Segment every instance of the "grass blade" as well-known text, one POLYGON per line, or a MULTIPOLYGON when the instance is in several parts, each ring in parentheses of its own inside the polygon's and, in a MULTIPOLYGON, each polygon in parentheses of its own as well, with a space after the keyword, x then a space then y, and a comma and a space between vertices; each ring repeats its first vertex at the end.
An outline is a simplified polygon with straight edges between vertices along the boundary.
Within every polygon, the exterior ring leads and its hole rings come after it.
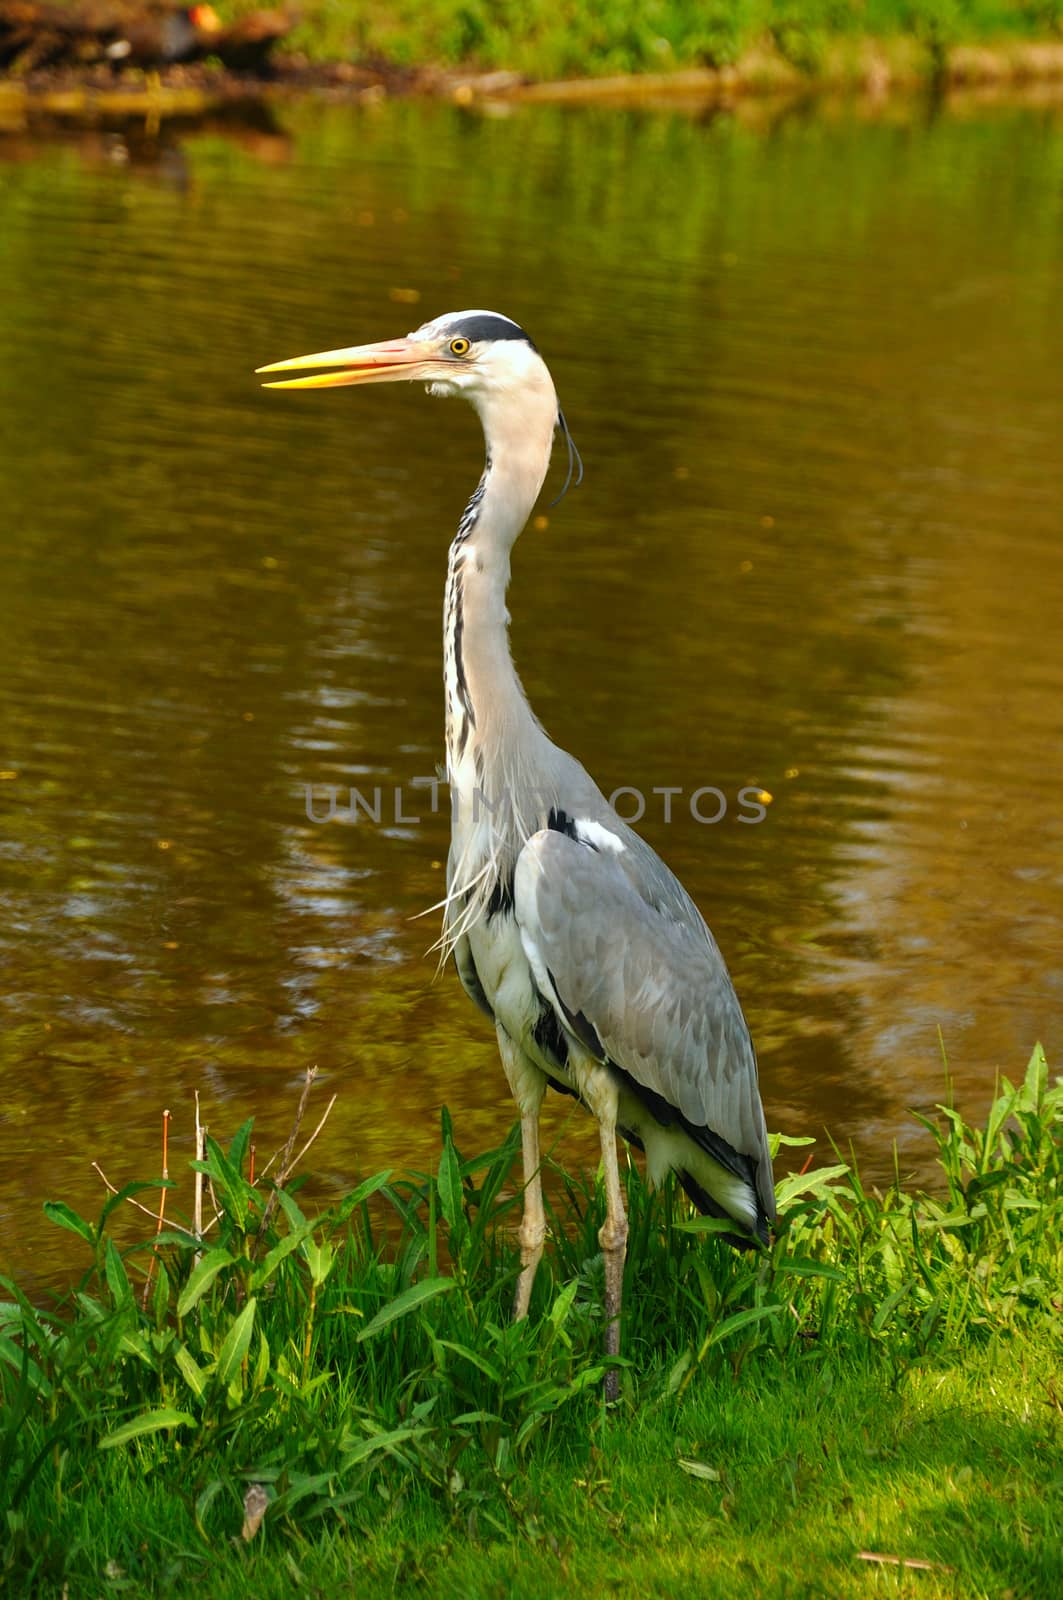
POLYGON ((455 1279, 440 1277, 430 1277, 417 1282, 383 1307, 357 1336, 357 1341, 362 1342, 372 1337, 389 1325, 442 1294, 453 1290, 456 1286, 455 1279))
POLYGON ((98 1441, 99 1449, 115 1448, 134 1439, 181 1426, 196 1426, 196 1419, 188 1413, 167 1407, 162 1407, 142 1414, 105 1435, 98 1441))

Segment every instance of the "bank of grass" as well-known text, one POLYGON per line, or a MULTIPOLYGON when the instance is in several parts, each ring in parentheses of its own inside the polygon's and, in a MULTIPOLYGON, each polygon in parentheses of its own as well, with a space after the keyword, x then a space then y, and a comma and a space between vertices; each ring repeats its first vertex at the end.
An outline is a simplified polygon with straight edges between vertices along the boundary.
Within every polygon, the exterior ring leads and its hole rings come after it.
MULTIPOLYGON (((753 53, 769 53, 814 78, 834 52, 872 38, 889 54, 896 45, 912 47, 900 55, 926 74, 942 66, 951 47, 1063 38, 1063 0, 394 0, 355 5, 349 0, 303 0, 292 44, 315 61, 378 61, 411 68, 434 66, 508 70, 543 79, 666 72, 694 67, 728 67, 753 53)), ((261 7, 261 0, 219 0, 216 9, 226 18, 261 7)))
POLYGON ((1063 1335, 1063 1084, 1051 1085, 1038 1047, 1018 1088, 1003 1083, 983 1127, 968 1126, 947 1107, 932 1125, 943 1173, 940 1195, 868 1190, 842 1160, 779 1183, 780 1232, 770 1252, 737 1256, 671 1191, 651 1197, 633 1168, 626 1179, 631 1225, 621 1403, 609 1413, 601 1400, 599 1189, 558 1176, 555 1221, 528 1322, 511 1324, 514 1138, 491 1154, 465 1159, 444 1114, 438 1170, 399 1178, 382 1173, 320 1216, 305 1215, 291 1189, 248 1180, 249 1124, 224 1149, 209 1142, 204 1164, 218 1218, 200 1247, 184 1230, 121 1249, 111 1232, 120 1195, 92 1225, 56 1203, 51 1218, 81 1238, 90 1267, 77 1291, 56 1309, 42 1312, 7 1282, 0 1312, 0 1508, 6 1520, 0 1578, 12 1593, 74 1597, 99 1594, 555 1596, 572 1592, 718 1596, 892 1595, 1037 1597, 1063 1592, 1063 1335))

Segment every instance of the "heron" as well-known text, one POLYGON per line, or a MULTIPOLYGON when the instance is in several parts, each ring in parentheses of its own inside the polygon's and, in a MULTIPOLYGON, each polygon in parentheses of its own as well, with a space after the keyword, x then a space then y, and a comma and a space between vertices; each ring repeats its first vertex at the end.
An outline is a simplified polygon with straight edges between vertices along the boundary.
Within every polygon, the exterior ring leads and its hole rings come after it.
POLYGON ((452 798, 442 942, 469 997, 494 1023, 501 1062, 520 1116, 524 1190, 514 1316, 526 1317, 547 1230, 542 1187, 539 1116, 548 1086, 573 1095, 594 1115, 599 1131, 606 1214, 598 1237, 604 1259, 606 1397, 616 1399, 627 1228, 616 1136, 644 1151, 649 1182, 656 1187, 673 1171, 700 1213, 727 1220, 730 1242, 755 1249, 768 1244, 775 1211, 772 1165, 750 1032, 717 943, 691 897, 657 854, 619 815, 581 764, 552 741, 530 707, 511 655, 507 604, 512 550, 542 490, 558 431, 569 445, 569 482, 583 473, 548 367, 526 331, 502 313, 474 310, 439 315, 403 338, 307 355, 260 368, 275 389, 322 389, 406 380, 424 383, 430 395, 470 400, 482 423, 487 460, 449 548, 443 619, 446 773, 452 798))

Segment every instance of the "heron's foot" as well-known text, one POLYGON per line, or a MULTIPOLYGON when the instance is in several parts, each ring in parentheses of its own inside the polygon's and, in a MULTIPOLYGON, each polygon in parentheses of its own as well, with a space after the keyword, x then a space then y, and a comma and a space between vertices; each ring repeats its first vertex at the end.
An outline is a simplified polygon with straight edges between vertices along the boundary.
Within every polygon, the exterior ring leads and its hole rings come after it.
POLYGON ((527 1315, 537 1267, 543 1253, 545 1234, 545 1220, 529 1219, 526 1215, 519 1232, 521 1251, 521 1270, 515 1293, 513 1315, 514 1321, 519 1321, 527 1315))

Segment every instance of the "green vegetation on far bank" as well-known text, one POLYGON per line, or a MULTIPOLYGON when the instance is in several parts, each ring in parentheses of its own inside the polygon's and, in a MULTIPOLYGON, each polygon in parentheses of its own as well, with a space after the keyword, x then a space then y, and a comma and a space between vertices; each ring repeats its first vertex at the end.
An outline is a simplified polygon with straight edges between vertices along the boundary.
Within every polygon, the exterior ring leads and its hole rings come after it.
MULTIPOLYGON (((1063 0, 404 0, 378 0, 365 7, 346 0, 305 0, 291 43, 315 61, 381 61, 412 68, 435 66, 510 70, 541 79, 668 71, 693 67, 727 67, 754 51, 772 53, 802 72, 816 76, 831 45, 868 39, 909 42, 928 67, 941 63, 950 47, 1026 39, 1050 40, 1063 38, 1063 0)), ((226 0, 216 8, 227 17, 258 7, 261 0, 226 0)))
POLYGON ((944 1178, 939 1196, 869 1190, 843 1161, 780 1181, 780 1231, 771 1251, 733 1254, 672 1190, 651 1197, 633 1167, 626 1181, 631 1225, 621 1403, 608 1413, 601 1400, 600 1190, 555 1174, 556 1218, 529 1320, 515 1326, 506 1314, 518 1263, 512 1242, 514 1139, 484 1157, 463 1158, 445 1113, 436 1173, 377 1177, 313 1220, 288 1187, 248 1181, 249 1123, 224 1150, 209 1140, 203 1167, 215 1221, 201 1244, 180 1226, 123 1249, 112 1234, 116 1214, 158 1184, 121 1192, 93 1225, 56 1203, 51 1218, 80 1238, 90 1265, 76 1292, 54 1311, 35 1308, 11 1282, 0 1286, 0 1587, 21 1595, 179 1594, 554 1596, 572 1592, 752 1597, 857 1594, 1038 1597, 1063 1591, 1063 1332, 1063 1084, 1052 1085, 1039 1047, 1018 1089, 1004 1083, 982 1128, 944 1107, 933 1128, 944 1178))

